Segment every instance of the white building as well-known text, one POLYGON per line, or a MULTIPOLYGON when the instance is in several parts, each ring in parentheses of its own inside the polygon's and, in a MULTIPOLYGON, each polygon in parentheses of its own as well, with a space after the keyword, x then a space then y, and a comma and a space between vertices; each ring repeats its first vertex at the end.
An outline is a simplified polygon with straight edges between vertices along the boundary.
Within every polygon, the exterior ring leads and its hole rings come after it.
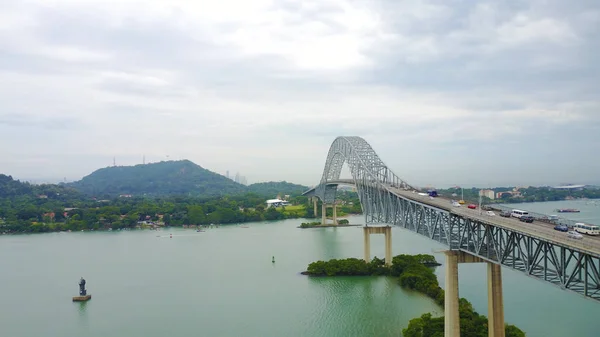
POLYGON ((495 193, 493 190, 487 189, 483 189, 479 191, 479 196, 486 197, 493 200, 494 198, 495 200, 495 193))
POLYGON ((284 200, 278 199, 271 199, 266 201, 268 207, 274 206, 273 207, 285 206, 289 205, 289 202, 284 200))

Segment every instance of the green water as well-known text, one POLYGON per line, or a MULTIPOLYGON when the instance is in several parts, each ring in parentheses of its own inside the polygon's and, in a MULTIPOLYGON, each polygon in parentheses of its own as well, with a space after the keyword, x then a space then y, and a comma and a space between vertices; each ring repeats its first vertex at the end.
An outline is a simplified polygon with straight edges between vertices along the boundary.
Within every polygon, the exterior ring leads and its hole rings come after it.
MULTIPOLYGON (((362 230, 358 228, 296 229, 302 220, 280 221, 248 224, 249 228, 223 226, 200 233, 185 229, 150 231, 57 233, 0 237, 0 337, 37 336, 75 337, 84 336, 211 336, 398 336, 409 320, 426 312, 442 315, 444 311, 430 300, 416 293, 404 291, 390 278, 381 277, 309 278, 299 274, 313 260, 362 256, 362 230), (77 295, 80 276, 87 278, 87 289, 94 297, 87 303, 73 303, 70 298, 77 295)), ((600 304, 573 295, 503 268, 506 320, 521 327, 531 336, 598 336, 600 304), (592 319, 583 321, 581 314, 592 319)), ((460 294, 470 299, 480 313, 486 313, 487 302, 485 265, 460 265, 460 294)), ((437 260, 443 263, 442 246, 423 237, 395 227, 393 233, 393 253, 435 253, 437 260)), ((372 255, 383 256, 383 236, 372 236, 372 255)), ((436 270, 443 282, 443 267, 436 270)), ((359 223, 363 217, 354 217, 350 222, 359 223)))

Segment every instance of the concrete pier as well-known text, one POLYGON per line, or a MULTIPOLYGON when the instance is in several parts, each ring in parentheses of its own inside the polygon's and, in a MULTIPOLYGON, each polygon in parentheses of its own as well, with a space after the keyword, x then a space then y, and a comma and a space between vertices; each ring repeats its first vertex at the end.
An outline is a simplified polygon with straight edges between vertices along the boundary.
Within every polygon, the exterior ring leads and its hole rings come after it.
POLYGON ((337 225, 337 206, 334 202, 332 206, 333 210, 332 214, 333 216, 333 224, 336 225, 337 225))
POLYGON ((488 337, 505 337, 505 328, 502 287, 501 272, 501 265, 488 262, 480 258, 461 251, 446 251, 445 300, 445 322, 444 337, 460 337, 459 302, 458 263, 487 263, 488 285, 488 337))
POLYGON ((499 265, 487 262, 488 284, 488 337, 505 337, 505 328, 503 304, 502 282, 501 275, 501 266, 499 265))
POLYGON ((76 296, 72 298, 72 301, 75 302, 84 302, 90 300, 92 296, 90 295, 92 294, 87 294, 89 295, 81 296, 76 296))
POLYGON ((370 234, 385 234, 385 264, 389 266, 392 264, 392 257, 391 242, 392 244, 391 235, 391 226, 379 227, 370 227, 367 226, 363 227, 364 241, 364 259, 366 262, 370 262, 370 234))
POLYGON ((445 309, 445 320, 444 337, 460 337, 459 305, 459 295, 458 272, 458 252, 454 251, 445 251, 446 259, 445 286, 445 301, 444 305, 445 309))

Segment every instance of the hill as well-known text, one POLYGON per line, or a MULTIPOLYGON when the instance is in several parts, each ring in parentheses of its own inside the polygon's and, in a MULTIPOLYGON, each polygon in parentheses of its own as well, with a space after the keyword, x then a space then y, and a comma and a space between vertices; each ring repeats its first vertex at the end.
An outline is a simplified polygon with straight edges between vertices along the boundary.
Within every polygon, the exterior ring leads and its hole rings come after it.
POLYGON ((307 186, 300 185, 286 182, 285 180, 281 182, 269 182, 257 183, 249 185, 248 188, 250 192, 263 196, 269 196, 273 198, 277 196, 278 194, 282 196, 288 194, 286 195, 296 196, 300 195, 304 192, 309 189, 307 186))
POLYGON ((188 160, 166 161, 148 164, 131 166, 120 166, 103 168, 96 171, 76 182, 67 184, 84 193, 99 196, 114 196, 123 194, 155 196, 162 195, 188 195, 208 197, 243 193, 247 192, 247 187, 206 169, 188 160))
POLYGON ((0 199, 4 198, 13 199, 25 197, 28 198, 32 198, 52 200, 64 200, 77 199, 83 197, 78 191, 70 187, 51 184, 42 184, 38 185, 20 181, 14 179, 10 176, 0 174, 0 199))

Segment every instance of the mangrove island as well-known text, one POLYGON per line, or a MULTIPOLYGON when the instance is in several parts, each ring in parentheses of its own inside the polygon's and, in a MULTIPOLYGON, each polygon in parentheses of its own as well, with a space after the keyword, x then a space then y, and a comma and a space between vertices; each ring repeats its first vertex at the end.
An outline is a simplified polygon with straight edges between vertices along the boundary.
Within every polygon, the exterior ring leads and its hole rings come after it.
MULTIPOLYGON (((399 285, 405 288, 419 292, 431 298, 440 306, 444 307, 444 290, 440 287, 436 276, 433 271, 432 267, 441 265, 436 261, 434 256, 426 254, 410 255, 401 254, 393 257, 391 266, 386 266, 384 260, 375 257, 368 263, 361 259, 354 258, 340 259, 334 259, 327 261, 318 261, 310 263, 306 271, 301 274, 312 276, 384 276, 397 277, 399 285)), ((478 314, 473 308, 471 303, 461 297, 459 304, 460 325, 462 337, 484 337, 488 335, 488 320, 486 316, 478 314)), ((410 320, 408 327, 402 330, 403 337, 435 337, 444 335, 444 317, 433 317, 429 312, 420 317, 410 320)), ((514 325, 507 324, 505 328, 506 337, 524 337, 525 333, 514 325)))

